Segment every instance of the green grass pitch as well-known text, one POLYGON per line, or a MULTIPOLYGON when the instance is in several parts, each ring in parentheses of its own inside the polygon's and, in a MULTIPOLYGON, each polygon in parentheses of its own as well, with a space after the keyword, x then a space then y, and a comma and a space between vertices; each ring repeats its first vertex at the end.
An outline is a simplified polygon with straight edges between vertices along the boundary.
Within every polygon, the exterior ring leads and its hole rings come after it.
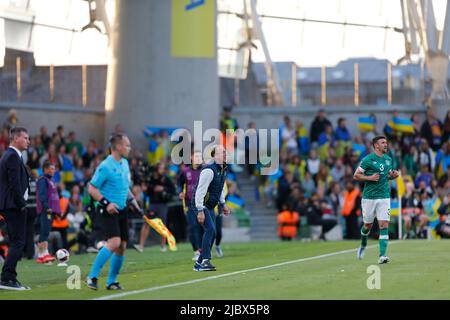
POLYGON ((145 252, 141 254, 131 249, 127 250, 127 256, 119 280, 124 289, 120 292, 107 291, 104 286, 109 265, 106 265, 99 281, 99 291, 92 291, 85 286, 84 279, 95 257, 93 254, 79 255, 72 255, 69 265, 78 265, 81 269, 81 289, 68 290, 66 283, 69 276, 65 267, 57 267, 56 263, 52 265, 39 265, 32 261, 21 261, 18 268, 19 280, 25 284, 32 287, 31 291, 22 292, 0 291, 0 300, 13 299, 94 299, 118 293, 131 293, 137 290, 142 291, 120 297, 120 299, 186 299, 190 300, 209 299, 351 299, 450 299, 450 241, 416 241, 391 241, 388 251, 392 263, 379 266, 381 274, 381 289, 368 289, 367 280, 371 275, 367 270, 370 265, 377 265, 378 250, 377 241, 370 241, 364 261, 356 260, 356 250, 340 253, 339 252, 356 248, 360 242, 354 241, 330 242, 294 242, 288 243, 276 242, 258 242, 227 244, 222 246, 225 255, 222 259, 213 258, 213 263, 218 268, 217 272, 193 272, 192 250, 188 244, 180 244, 177 252, 159 253, 159 247, 146 248, 145 252), (240 271, 278 264, 282 265, 244 272, 240 271), (284 264, 282 263, 304 258, 312 258, 284 264))

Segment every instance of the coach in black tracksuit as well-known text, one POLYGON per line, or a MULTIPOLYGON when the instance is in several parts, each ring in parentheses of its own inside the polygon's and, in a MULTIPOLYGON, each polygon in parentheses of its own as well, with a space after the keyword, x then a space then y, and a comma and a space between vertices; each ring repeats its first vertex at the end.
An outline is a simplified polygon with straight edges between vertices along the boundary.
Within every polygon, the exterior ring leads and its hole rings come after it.
POLYGON ((24 248, 26 235, 27 205, 28 194, 30 189, 29 184, 29 175, 22 158, 22 152, 26 150, 29 146, 30 142, 28 133, 26 129, 22 127, 11 128, 10 135, 10 146, 3 155, 0 161, 0 211, 6 220, 10 247, 1 274, 0 289, 13 290, 29 290, 29 288, 20 284, 17 280, 16 266, 21 257, 24 248))

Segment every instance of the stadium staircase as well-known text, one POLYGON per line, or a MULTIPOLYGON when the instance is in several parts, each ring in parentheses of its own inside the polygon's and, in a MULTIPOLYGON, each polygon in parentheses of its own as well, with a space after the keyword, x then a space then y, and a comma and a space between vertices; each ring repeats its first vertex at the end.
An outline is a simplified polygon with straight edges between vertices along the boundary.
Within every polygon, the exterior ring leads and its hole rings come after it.
POLYGON ((251 180, 245 171, 239 175, 238 179, 239 189, 241 192, 241 196, 245 202, 245 209, 249 212, 250 220, 250 240, 261 241, 267 241, 278 240, 277 233, 276 210, 273 206, 267 208, 265 201, 261 199, 260 200, 256 199, 256 182, 251 180))

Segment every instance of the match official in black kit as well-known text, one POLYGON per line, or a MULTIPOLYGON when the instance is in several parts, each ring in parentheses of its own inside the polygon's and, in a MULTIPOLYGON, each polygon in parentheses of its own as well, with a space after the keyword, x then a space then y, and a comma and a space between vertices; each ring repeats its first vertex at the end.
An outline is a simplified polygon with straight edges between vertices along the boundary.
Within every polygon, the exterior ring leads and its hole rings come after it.
POLYGON ((26 128, 22 127, 15 127, 10 130, 10 146, 4 153, 0 161, 0 212, 6 220, 9 242, 9 249, 7 257, 3 266, 0 280, 0 289, 13 290, 19 291, 26 290, 30 290, 30 288, 22 285, 17 279, 16 267, 18 262, 22 256, 25 243, 26 235, 27 205, 28 193, 30 189, 29 184, 29 176, 22 157, 22 152, 26 150, 30 144, 29 136, 26 128))

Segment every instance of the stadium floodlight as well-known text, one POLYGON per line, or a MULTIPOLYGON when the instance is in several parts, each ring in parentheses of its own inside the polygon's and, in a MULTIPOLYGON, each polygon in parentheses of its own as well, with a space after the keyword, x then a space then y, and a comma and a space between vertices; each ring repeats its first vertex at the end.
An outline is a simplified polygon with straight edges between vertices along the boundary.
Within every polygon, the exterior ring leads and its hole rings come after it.
POLYGON ((92 0, 84 0, 88 2, 89 6, 89 15, 90 19, 89 23, 82 28, 81 31, 85 31, 86 29, 93 28, 97 30, 101 33, 102 32, 100 28, 96 23, 97 19, 96 8, 96 3, 92 0))
POLYGON ((398 63, 405 61, 411 61, 413 57, 425 58, 425 60, 432 83, 432 92, 430 98, 449 98, 449 93, 446 84, 450 50, 450 7, 448 2, 435 3, 435 1, 401 0, 403 30, 405 41, 405 56, 399 59, 398 63), (441 8, 444 3, 446 8, 441 8))

